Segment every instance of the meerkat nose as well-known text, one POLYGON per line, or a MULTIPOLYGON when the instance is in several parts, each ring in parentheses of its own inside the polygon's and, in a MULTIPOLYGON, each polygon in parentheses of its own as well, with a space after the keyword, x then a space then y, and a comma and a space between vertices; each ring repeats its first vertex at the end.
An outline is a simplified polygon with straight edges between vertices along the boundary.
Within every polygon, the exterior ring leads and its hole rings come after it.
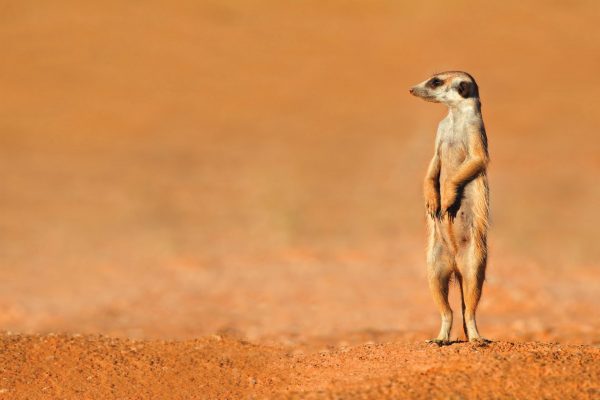
POLYGON ((410 88, 409 91, 410 94, 414 94, 414 88, 410 88))

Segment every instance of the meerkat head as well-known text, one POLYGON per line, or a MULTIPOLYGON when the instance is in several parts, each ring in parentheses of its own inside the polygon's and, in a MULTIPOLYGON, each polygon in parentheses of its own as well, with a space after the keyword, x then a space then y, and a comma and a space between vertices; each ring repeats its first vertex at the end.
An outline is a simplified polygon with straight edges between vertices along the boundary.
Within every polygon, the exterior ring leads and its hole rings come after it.
POLYGON ((414 86, 410 89, 410 93, 427 101, 439 103, 443 103, 449 106, 457 105, 468 100, 479 98, 478 87, 473 77, 466 72, 458 71, 449 71, 436 74, 430 78, 414 86))

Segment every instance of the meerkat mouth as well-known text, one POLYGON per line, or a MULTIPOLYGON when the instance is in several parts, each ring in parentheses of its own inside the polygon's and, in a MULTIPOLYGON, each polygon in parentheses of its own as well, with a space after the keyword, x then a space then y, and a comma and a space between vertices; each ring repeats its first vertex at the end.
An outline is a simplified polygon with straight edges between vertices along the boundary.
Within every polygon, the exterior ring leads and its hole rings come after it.
POLYGON ((433 96, 418 96, 420 97, 424 100, 428 102, 437 103, 441 102, 435 97, 433 96))

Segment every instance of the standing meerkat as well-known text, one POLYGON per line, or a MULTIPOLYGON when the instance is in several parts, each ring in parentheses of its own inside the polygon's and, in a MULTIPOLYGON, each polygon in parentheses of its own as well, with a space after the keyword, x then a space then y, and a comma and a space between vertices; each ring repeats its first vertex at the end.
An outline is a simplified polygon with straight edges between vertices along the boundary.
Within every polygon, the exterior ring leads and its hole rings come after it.
POLYGON ((435 141, 435 150, 424 181, 424 192, 429 238, 427 256, 428 282, 435 302, 441 312, 441 327, 438 337, 429 341, 440 345, 449 343, 453 317, 453 313, 448 301, 449 282, 453 274, 460 285, 462 300, 463 328, 468 341, 485 341, 478 332, 475 315, 485 277, 487 257, 487 238, 489 195, 486 171, 489 159, 486 134, 482 117, 478 87, 472 76, 465 72, 451 71, 437 74, 410 89, 410 93, 427 101, 446 104, 449 113, 439 124, 435 141))

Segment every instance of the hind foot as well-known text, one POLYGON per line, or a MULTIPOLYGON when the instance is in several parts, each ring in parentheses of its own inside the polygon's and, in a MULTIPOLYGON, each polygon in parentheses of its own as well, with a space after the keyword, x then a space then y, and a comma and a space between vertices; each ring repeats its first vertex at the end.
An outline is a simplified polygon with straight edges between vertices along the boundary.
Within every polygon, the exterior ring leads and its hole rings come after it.
POLYGON ((426 340, 426 343, 431 344, 435 344, 440 347, 445 346, 451 345, 453 343, 449 340, 445 339, 439 339, 435 338, 435 339, 426 340))
POLYGON ((476 337, 478 338, 473 338, 469 339, 469 342, 474 345, 478 347, 484 347, 492 343, 492 341, 488 339, 481 337, 476 337))

